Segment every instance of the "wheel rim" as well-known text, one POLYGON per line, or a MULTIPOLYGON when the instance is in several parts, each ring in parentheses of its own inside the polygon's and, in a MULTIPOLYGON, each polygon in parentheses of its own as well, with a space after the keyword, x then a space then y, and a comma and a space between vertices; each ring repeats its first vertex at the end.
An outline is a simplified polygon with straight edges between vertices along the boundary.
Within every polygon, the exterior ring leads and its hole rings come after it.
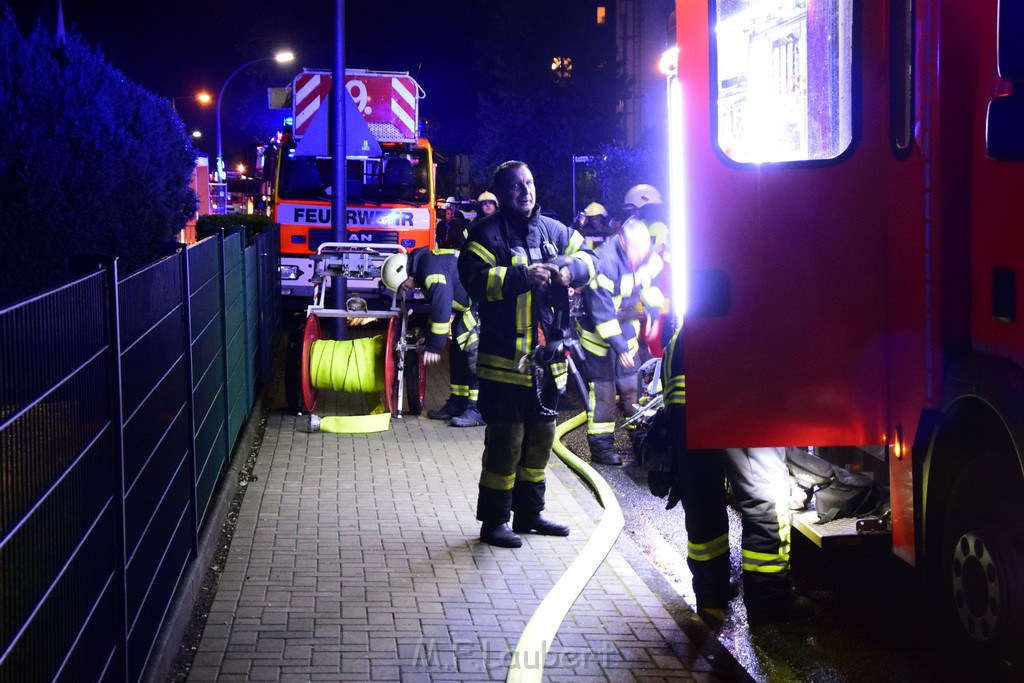
POLYGON ((396 359, 396 346, 398 342, 398 321, 396 317, 392 317, 389 322, 385 343, 385 350, 384 369, 385 373, 384 390, 385 407, 388 412, 395 413, 398 401, 396 395, 397 386, 396 359))
POLYGON ((312 413, 315 409, 319 391, 313 385, 310 373, 311 352, 312 344, 322 338, 321 329, 318 318, 314 313, 307 317, 303 328, 302 347, 300 361, 300 374, 302 407, 305 412, 312 413))
POLYGON ((961 536, 954 549, 952 573, 954 599, 958 616, 966 633, 976 642, 988 643, 1012 631, 1014 623, 1024 623, 1021 601, 1011 593, 1012 577, 1020 575, 1021 560, 1019 551, 1015 547, 1011 534, 991 528, 966 533, 961 536))

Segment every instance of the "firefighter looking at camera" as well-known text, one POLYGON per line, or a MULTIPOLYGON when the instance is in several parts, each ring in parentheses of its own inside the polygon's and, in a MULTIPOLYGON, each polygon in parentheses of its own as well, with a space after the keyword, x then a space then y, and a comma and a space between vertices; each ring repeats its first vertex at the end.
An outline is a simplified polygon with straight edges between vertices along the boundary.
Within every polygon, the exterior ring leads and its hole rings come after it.
POLYGON ((521 532, 566 537, 570 528, 544 518, 545 472, 554 439, 557 398, 567 382, 568 363, 560 349, 563 339, 570 334, 567 286, 583 286, 594 276, 594 255, 583 247, 583 236, 559 222, 540 214, 532 172, 522 161, 508 161, 494 171, 493 188, 500 202, 498 211, 474 223, 458 261, 460 278, 472 298, 478 302, 481 326, 478 371, 480 382, 479 407, 486 425, 476 518, 482 523, 480 540, 491 545, 512 548, 522 546, 521 532), (507 525, 515 512, 511 530, 507 525))
POLYGON ((641 319, 647 318, 645 329, 656 333, 658 317, 664 297, 652 281, 662 270, 661 259, 652 252, 650 236, 645 222, 632 218, 627 220, 617 234, 604 243, 598 252, 597 274, 583 293, 582 315, 577 318, 576 332, 585 355, 586 373, 589 383, 587 436, 592 462, 605 465, 622 465, 622 460, 614 446, 614 436, 617 393, 622 410, 628 418, 633 415, 637 398, 636 371, 641 319))
POLYGON ((455 427, 470 427, 483 425, 483 420, 477 408, 478 382, 475 370, 478 341, 478 325, 472 302, 458 279, 456 250, 451 249, 436 249, 418 248, 407 254, 400 253, 389 256, 382 265, 381 278, 384 285, 393 292, 406 292, 418 286, 430 300, 429 326, 425 339, 424 360, 427 365, 438 361, 451 333, 455 343, 451 345, 449 362, 450 382, 450 397, 441 408, 428 411, 428 418, 445 420, 455 427), (454 328, 451 322, 454 313, 454 328))

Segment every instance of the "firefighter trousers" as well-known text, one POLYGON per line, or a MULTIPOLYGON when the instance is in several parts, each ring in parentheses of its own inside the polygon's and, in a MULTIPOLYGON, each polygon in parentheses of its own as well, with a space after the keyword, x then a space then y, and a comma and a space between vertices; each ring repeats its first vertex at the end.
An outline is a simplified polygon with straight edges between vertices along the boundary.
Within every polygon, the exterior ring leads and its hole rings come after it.
POLYGON ((475 405, 478 399, 479 383, 475 373, 475 362, 476 350, 475 345, 469 353, 454 342, 449 345, 449 355, 450 387, 451 397, 457 398, 457 402, 464 407, 468 405, 475 405))
POLYGON ((617 394, 625 412, 629 416, 637 399, 636 376, 636 368, 625 368, 618 361, 617 355, 609 348, 606 356, 600 356, 584 349, 586 372, 589 386, 587 436, 597 436, 603 434, 613 434, 615 427, 617 394))
POLYGON ((479 409, 486 423, 476 519, 486 524, 507 523, 511 518, 511 513, 531 515, 543 511, 546 486, 545 471, 554 441, 555 429, 555 418, 543 418, 538 414, 536 393, 531 387, 522 387, 481 379, 479 409))
POLYGON ((690 450, 678 461, 679 475, 683 483, 683 504, 688 542, 688 565, 693 575, 693 584, 699 608, 722 608, 730 593, 729 527, 726 506, 726 479, 731 484, 734 500, 740 514, 742 530, 741 551, 744 600, 748 608, 769 609, 785 607, 792 598, 793 590, 790 574, 790 515, 788 503, 789 485, 784 448, 748 448, 716 450, 690 450))

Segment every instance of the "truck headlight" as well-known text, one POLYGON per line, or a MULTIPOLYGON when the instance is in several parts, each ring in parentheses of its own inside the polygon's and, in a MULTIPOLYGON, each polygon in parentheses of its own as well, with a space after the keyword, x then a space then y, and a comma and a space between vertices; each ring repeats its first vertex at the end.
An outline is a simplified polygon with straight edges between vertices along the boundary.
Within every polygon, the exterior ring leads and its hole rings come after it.
POLYGON ((299 266, 289 265, 280 265, 279 270, 280 280, 297 280, 301 273, 299 266))

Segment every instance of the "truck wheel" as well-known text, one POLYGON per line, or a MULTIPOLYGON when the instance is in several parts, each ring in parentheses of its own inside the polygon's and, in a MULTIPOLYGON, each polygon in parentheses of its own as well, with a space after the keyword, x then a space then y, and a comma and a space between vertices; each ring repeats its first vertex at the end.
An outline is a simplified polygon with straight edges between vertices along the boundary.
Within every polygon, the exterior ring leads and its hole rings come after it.
POLYGON ((303 415, 303 401, 301 375, 301 370, 303 339, 303 325, 299 325, 289 332, 284 370, 285 388, 285 395, 289 414, 303 415))
POLYGON ((947 520, 944 526, 940 573, 945 572, 945 591, 960 629, 968 639, 993 655, 1016 658, 1020 655, 1019 635, 1024 627, 1024 526, 1019 507, 1024 497, 1024 481, 1019 470, 1002 464, 997 458, 982 455, 965 467, 953 488, 947 520))

